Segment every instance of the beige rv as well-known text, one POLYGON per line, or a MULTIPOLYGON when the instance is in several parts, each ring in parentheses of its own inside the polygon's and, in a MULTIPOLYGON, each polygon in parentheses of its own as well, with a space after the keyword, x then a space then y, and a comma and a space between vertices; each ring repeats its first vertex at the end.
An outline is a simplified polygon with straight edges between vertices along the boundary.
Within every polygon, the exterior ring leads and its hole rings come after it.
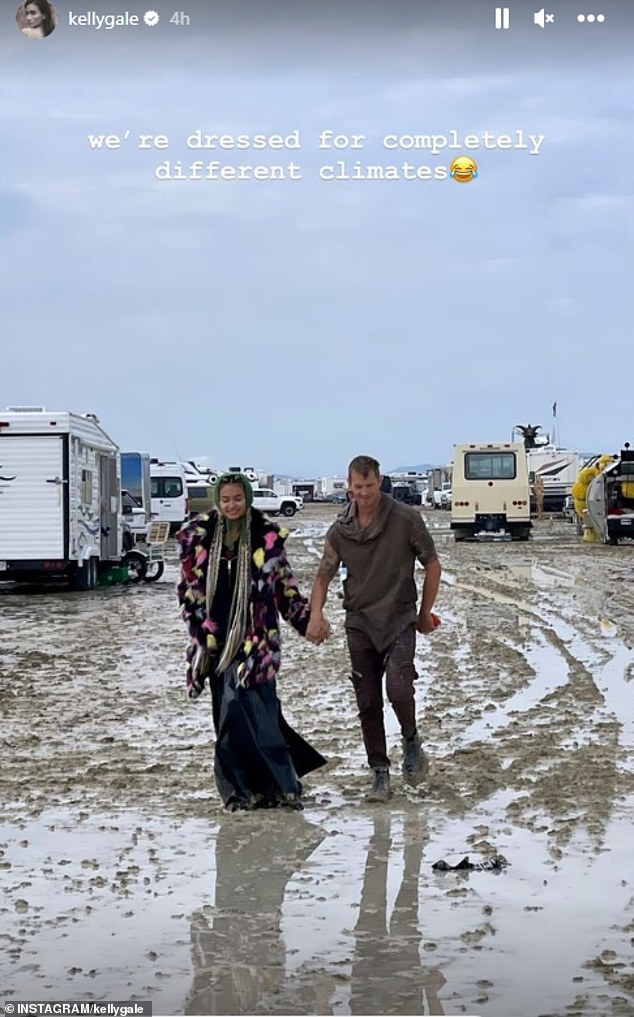
POLYGON ((455 445, 452 486, 451 528, 454 532, 456 541, 474 537, 480 534, 507 534, 514 540, 528 540, 531 528, 530 511, 530 491, 525 447, 522 443, 473 443, 455 445))

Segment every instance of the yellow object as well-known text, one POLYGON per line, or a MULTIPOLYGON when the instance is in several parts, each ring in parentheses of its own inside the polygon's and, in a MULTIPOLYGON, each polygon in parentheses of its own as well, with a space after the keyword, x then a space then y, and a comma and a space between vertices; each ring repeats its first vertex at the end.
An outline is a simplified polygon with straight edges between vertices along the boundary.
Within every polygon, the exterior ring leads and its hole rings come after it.
MULTIPOLYGON (((604 453, 596 462, 581 469, 571 490, 575 511, 578 517, 582 518, 586 508, 588 486, 595 477, 602 473, 606 466, 614 461, 612 456, 604 453)), ((598 538, 593 529, 586 526, 583 536, 584 541, 593 542, 598 538)))
POLYGON ((470 157, 466 156, 459 156, 453 160, 450 166, 450 177, 458 182, 462 183, 469 182, 478 176, 478 170, 476 162, 470 157))
POLYGON ((577 480, 587 486, 601 471, 597 463, 588 467, 584 467, 580 472, 577 480))
POLYGON ((621 490, 622 496, 628 499, 634 499, 634 481, 623 481, 621 484, 621 490))

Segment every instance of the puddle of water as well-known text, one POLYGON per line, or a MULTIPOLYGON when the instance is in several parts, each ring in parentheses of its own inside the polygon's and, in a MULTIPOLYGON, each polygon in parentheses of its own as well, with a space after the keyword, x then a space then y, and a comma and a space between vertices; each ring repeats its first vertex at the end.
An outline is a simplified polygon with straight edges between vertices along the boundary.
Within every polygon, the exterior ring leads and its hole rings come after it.
POLYGON ((535 586, 539 589, 552 590, 560 590, 574 585, 575 579, 570 573, 555 568, 534 563, 508 563, 506 567, 512 576, 529 585, 535 586))
MULTIPOLYGON (((620 744, 628 748, 634 747, 634 711, 632 707, 632 692, 628 682, 628 674, 634 660, 634 654, 632 649, 611 639, 609 646, 612 655, 591 666, 594 682, 604 698, 606 707, 610 714, 619 721, 621 728, 619 739, 620 744)), ((587 645, 580 637, 576 636, 568 643, 572 652, 581 657, 582 653, 589 657, 587 645)), ((623 759, 627 758, 624 752, 623 759)))
MULTIPOLYGON (((337 816, 313 808, 310 813, 222 816, 217 823, 194 821, 174 823, 133 814, 105 815, 78 822, 51 813, 38 821, 0 827, 3 851, 4 946, 0 969, 5 998, 151 998, 157 1013, 457 1013, 465 1011, 487 1017, 530 1017, 516 1002, 530 999, 530 1015, 565 1008, 574 996, 572 980, 607 944, 623 951, 622 936, 628 921, 631 827, 626 815, 612 822, 605 838, 611 850, 595 855, 582 842, 575 854, 553 863, 543 836, 510 825, 504 813, 512 794, 504 790, 462 819, 449 821, 438 808, 407 810, 363 805, 337 816), (511 863, 503 873, 435 874, 431 866, 438 858, 479 860, 478 839, 484 838, 511 863), (476 988, 484 979, 490 985, 484 994, 476 988)), ((583 970, 584 987, 601 988, 600 975, 583 970)))
POLYGON ((202 822, 164 823, 129 814, 94 816, 83 824, 53 813, 15 826, 1 825, 3 876, 3 948, 0 975, 5 998, 37 999, 152 998, 155 1011, 166 1014, 182 1012, 183 1000, 191 984, 190 931, 189 915, 213 884, 213 855, 210 825, 202 822))
POLYGON ((523 648, 525 659, 534 671, 534 676, 527 687, 523 688, 495 710, 487 713, 465 729, 461 737, 461 741, 467 742, 489 737, 496 731, 506 727, 511 723, 513 713, 524 712, 532 708, 556 688, 565 685, 568 681, 568 665, 566 661, 546 639, 539 630, 533 629, 531 641, 527 641, 523 648))
POLYGON ((307 537, 316 538, 323 538, 327 532, 335 517, 331 521, 323 523, 309 523, 301 524, 291 531, 289 536, 289 540, 296 538, 303 539, 307 537))
MULTIPOLYGON (((632 887, 627 885, 631 835, 630 820, 624 815, 610 823, 606 840, 611 849, 595 856, 586 845, 585 853, 569 853, 554 866, 546 851, 544 836, 515 828, 502 828, 494 846, 512 863, 500 876, 477 872, 462 880, 466 893, 450 903, 449 892, 459 886, 458 877, 450 873, 436 879, 428 891, 427 923, 438 947, 437 958, 447 982, 447 991, 486 979, 491 984, 486 999, 479 1003, 479 1012, 488 1017, 559 1012, 567 1010, 576 994, 573 979, 583 974, 583 991, 606 991, 601 976, 582 967, 610 946, 628 956, 626 927, 630 918, 632 887), (457 933, 454 911, 457 903, 468 934, 457 933), (460 940, 470 948, 460 949, 460 940)), ((462 823, 444 826, 437 835, 459 855, 462 823)), ((488 806, 482 818, 487 822, 488 806)))

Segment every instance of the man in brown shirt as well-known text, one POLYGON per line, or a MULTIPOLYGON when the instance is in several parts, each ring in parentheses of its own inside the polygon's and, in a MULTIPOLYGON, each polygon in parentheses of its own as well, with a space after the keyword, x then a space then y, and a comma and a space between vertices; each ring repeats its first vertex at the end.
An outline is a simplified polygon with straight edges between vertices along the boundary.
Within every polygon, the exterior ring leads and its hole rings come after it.
POLYGON ((368 800, 387 801, 391 795, 383 711, 382 676, 386 674, 386 692, 400 724, 403 741, 403 776, 412 785, 422 780, 428 767, 417 731, 413 682, 417 676, 414 665, 416 631, 430 634, 434 628, 432 609, 439 588, 441 569, 433 541, 419 512, 381 492, 382 479, 378 462, 369 456, 355 456, 348 468, 348 485, 353 499, 326 535, 324 552, 311 593, 311 617, 306 636, 318 643, 329 626, 323 614, 328 588, 341 563, 348 572, 344 584, 345 626, 352 668, 352 678, 369 766, 374 769, 374 783, 368 800), (417 559, 426 567, 421 605, 418 611, 414 567, 417 559))

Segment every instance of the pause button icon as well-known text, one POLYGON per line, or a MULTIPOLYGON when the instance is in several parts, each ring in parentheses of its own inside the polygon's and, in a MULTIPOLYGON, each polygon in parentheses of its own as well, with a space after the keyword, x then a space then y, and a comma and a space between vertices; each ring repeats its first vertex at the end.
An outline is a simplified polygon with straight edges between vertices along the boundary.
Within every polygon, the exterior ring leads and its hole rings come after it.
POLYGON ((499 7, 495 7, 495 29, 508 29, 510 24, 510 10, 507 6, 503 8, 499 7))

